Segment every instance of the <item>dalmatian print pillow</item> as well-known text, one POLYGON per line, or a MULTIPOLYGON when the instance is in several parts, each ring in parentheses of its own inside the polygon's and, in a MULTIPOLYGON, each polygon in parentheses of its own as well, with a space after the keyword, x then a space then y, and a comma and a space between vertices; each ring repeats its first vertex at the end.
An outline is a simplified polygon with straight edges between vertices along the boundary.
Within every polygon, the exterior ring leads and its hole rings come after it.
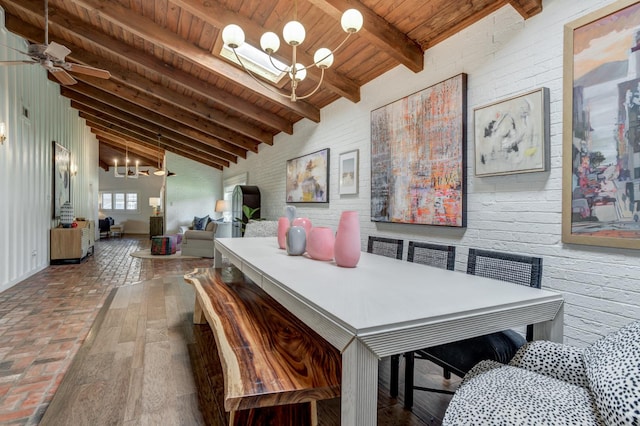
POLYGON ((640 426, 640 321, 631 324, 610 335, 599 340, 585 350, 584 358, 587 375, 598 409, 608 425, 627 425, 640 426))
POLYGON ((463 382, 455 394, 447 410, 442 425, 447 426, 475 425, 482 426, 540 425, 551 426, 603 426, 588 389, 578 386, 521 368, 483 361, 472 369, 465 377, 463 382))
POLYGON ((583 355, 585 349, 548 341, 534 341, 526 344, 521 348, 517 352, 509 364, 510 365, 534 371, 582 387, 588 387, 589 385, 586 374, 583 355))

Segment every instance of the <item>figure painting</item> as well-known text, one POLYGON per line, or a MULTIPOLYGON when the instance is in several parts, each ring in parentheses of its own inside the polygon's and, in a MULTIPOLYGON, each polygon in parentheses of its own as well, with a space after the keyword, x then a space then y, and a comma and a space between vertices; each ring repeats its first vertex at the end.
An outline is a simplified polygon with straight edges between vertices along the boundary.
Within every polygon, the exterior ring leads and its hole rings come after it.
POLYGON ((564 126, 563 177, 563 241, 572 243, 632 248, 640 248, 640 2, 624 0, 616 2, 565 26, 564 126))
POLYGON ((60 217, 60 211, 61 207, 65 202, 70 201, 70 152, 60 144, 53 142, 53 207, 53 217, 56 218, 60 217))
POLYGON ((479 108, 474 109, 475 163, 475 176, 488 176, 518 173, 546 171, 549 163, 548 150, 549 139, 548 114, 548 89, 543 88, 514 97, 479 108))
POLYGON ((461 74, 377 109, 371 112, 371 221, 466 227, 466 191, 465 187, 466 167, 466 74, 461 74))

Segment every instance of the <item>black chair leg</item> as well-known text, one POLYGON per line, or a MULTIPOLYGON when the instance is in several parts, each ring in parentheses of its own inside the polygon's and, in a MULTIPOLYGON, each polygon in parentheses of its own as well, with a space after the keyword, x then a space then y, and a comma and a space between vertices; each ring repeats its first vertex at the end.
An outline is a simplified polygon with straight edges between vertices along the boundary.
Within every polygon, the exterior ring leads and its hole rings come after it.
POLYGON ((390 377, 390 396, 394 398, 398 397, 399 379, 399 355, 392 355, 391 357, 390 370, 391 368, 390 377))
POLYGON ((405 376, 404 407, 409 410, 411 410, 413 404, 414 372, 414 352, 406 352, 405 355, 405 376))
POLYGON ((448 380, 451 379, 451 371, 449 369, 445 368, 443 368, 443 374, 444 378, 448 380))

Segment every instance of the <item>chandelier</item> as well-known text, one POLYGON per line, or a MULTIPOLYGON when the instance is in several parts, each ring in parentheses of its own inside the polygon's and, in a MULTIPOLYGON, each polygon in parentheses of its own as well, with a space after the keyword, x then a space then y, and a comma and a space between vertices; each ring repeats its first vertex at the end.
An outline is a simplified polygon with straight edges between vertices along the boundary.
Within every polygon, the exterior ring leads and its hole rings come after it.
POLYGON ((227 25, 223 30, 222 35, 223 43, 232 50, 237 61, 248 74, 262 86, 280 95, 287 97, 293 102, 310 97, 319 89, 323 81, 325 69, 330 67, 334 60, 334 53, 341 48, 351 35, 359 31, 363 24, 363 16, 357 9, 350 9, 344 12, 341 19, 341 25, 347 36, 333 51, 323 47, 316 51, 313 58, 313 64, 306 66, 297 62, 297 48, 304 40, 306 35, 304 26, 297 19, 297 2, 294 2, 294 20, 287 23, 283 29, 283 40, 292 47, 292 58, 291 65, 283 69, 275 63, 272 56, 280 48, 280 38, 273 32, 265 32, 260 39, 260 45, 263 51, 268 55, 271 66, 283 73, 287 73, 291 81, 291 93, 283 93, 265 84, 252 73, 241 60, 236 50, 244 44, 245 38, 244 32, 241 27, 235 24, 227 25), (297 95, 296 90, 299 83, 305 79, 308 69, 314 66, 320 68, 321 72, 320 80, 314 89, 306 95, 297 95))
POLYGON ((128 141, 125 145, 125 170, 123 175, 118 172, 118 160, 114 158, 114 176, 117 178, 130 178, 137 179, 140 174, 143 174, 139 170, 139 160, 136 160, 135 165, 135 173, 132 169, 130 172, 129 167, 128 146, 128 141))

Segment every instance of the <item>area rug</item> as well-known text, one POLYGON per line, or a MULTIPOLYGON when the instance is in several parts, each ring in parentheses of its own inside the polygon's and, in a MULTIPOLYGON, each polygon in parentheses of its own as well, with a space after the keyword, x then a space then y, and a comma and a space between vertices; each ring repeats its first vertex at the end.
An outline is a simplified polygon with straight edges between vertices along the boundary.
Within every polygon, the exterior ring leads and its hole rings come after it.
POLYGON ((163 260, 178 259, 199 259, 199 256, 194 256, 182 255, 180 250, 174 254, 168 255, 152 255, 149 248, 143 250, 135 251, 129 254, 133 257, 141 258, 146 259, 163 260))

